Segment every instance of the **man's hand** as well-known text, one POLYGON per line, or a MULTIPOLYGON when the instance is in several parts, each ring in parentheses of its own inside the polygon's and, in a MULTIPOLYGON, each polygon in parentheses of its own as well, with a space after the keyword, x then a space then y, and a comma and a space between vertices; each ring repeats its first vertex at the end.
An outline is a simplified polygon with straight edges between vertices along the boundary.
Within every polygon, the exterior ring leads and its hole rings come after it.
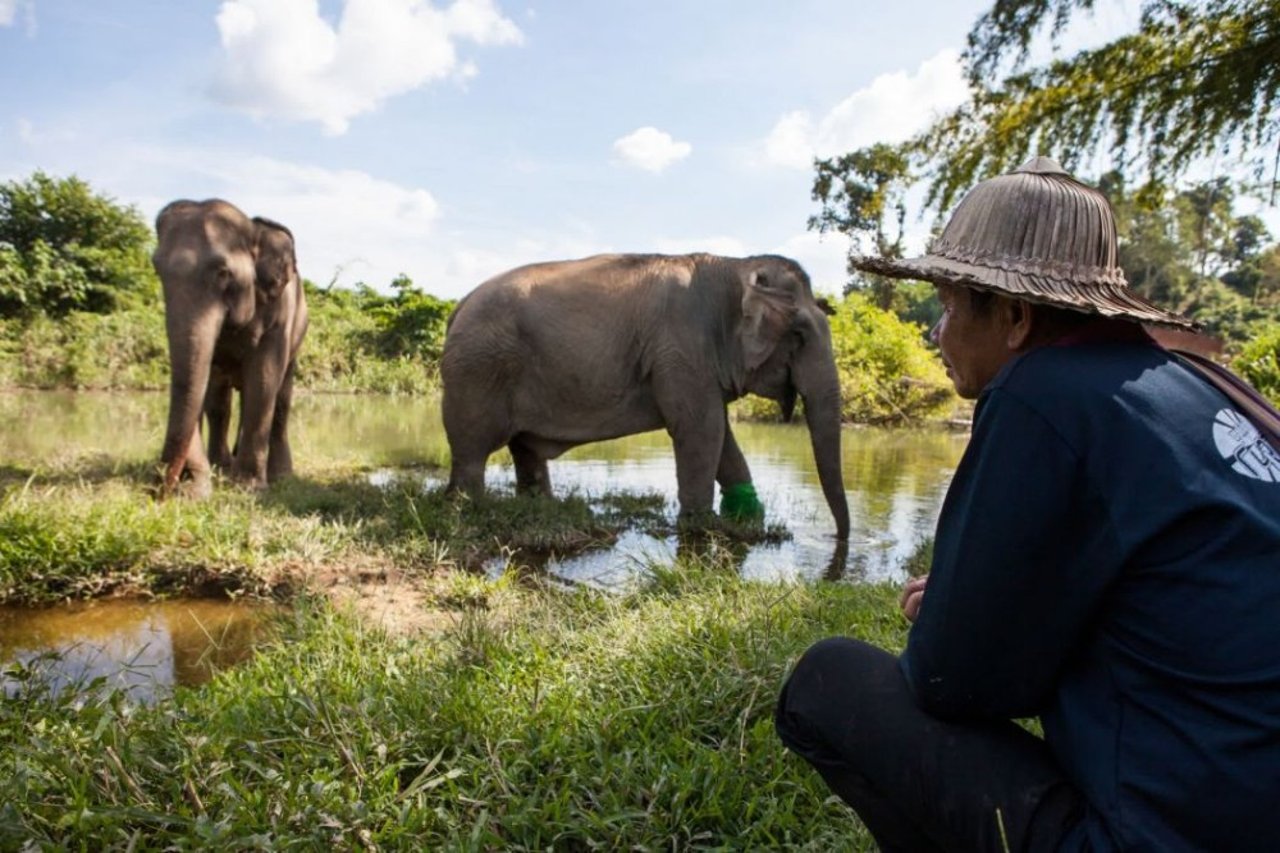
POLYGON ((922 576, 909 579, 905 586, 900 599, 900 607, 905 617, 912 623, 916 620, 921 606, 927 582, 927 576, 922 576))

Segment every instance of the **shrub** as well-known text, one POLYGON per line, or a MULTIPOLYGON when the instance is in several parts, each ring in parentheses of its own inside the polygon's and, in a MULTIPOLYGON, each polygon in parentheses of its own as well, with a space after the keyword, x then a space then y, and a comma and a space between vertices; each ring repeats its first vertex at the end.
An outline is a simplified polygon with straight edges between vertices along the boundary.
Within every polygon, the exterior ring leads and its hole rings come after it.
POLYGON ((903 424, 935 415, 954 400, 952 388, 938 359, 926 346, 921 326, 903 321, 893 314, 875 307, 864 295, 853 293, 841 300, 831 321, 836 364, 840 375, 844 417, 846 421, 875 424, 903 424))
POLYGON ((28 180, 0 183, 0 316, 66 315, 74 311, 104 313, 136 305, 158 294, 158 283, 150 264, 151 230, 138 211, 92 191, 88 184, 76 177, 57 179, 37 171, 28 180))
POLYGON ((169 362, 162 309, 155 306, 105 314, 74 312, 60 319, 39 315, 27 321, 0 320, 0 384, 45 388, 62 387, 94 389, 157 389, 167 387, 169 362))
MULTIPOLYGON (((952 404, 955 399, 951 384, 937 358, 925 343, 922 325, 901 321, 894 313, 878 308, 864 295, 854 291, 835 304, 836 312, 830 319, 836 365, 840 377, 843 420, 853 423, 895 425, 917 422, 937 415, 952 404)), ((748 397, 734 404, 733 411, 736 417, 763 419, 776 417, 778 410, 776 403, 756 397, 748 397)))
POLYGON ((1280 321, 1266 327, 1249 342, 1232 362, 1232 366, 1236 371, 1276 405, 1280 407, 1280 321))

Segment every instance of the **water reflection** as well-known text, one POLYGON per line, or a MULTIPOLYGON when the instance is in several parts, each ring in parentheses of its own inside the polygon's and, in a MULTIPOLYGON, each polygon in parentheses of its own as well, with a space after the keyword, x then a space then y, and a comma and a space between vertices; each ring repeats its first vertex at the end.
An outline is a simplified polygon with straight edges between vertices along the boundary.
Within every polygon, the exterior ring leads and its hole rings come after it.
MULTIPOLYGON (((159 458, 168 406, 168 393, 142 392, 0 391, 0 465, 44 466, 72 457, 105 455, 118 462, 148 461, 159 458)), ((449 457, 440 419, 439 402, 435 398, 300 394, 295 398, 289 430, 296 463, 305 468, 308 460, 361 465, 439 464, 449 457)))
POLYGON ((103 688, 123 691, 136 701, 149 702, 178 685, 193 686, 207 682, 214 674, 246 659, 270 635, 270 609, 232 602, 195 600, 157 603, 109 601, 43 609, 0 608, 0 661, 12 670, 0 677, 5 696, 16 695, 24 679, 34 679, 57 693, 68 688, 79 691, 101 678, 103 688))

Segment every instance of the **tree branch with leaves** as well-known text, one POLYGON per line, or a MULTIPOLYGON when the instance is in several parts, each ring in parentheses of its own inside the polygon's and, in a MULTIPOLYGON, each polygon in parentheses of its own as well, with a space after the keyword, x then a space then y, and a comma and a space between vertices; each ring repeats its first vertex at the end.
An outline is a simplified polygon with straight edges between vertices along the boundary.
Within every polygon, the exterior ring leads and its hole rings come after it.
POLYGON ((1131 176, 1140 175, 1153 187, 1168 186, 1202 158, 1234 156, 1253 180, 1252 190, 1275 193, 1280 137, 1280 0, 1144 0, 1138 29, 1107 44, 1033 68, 1026 67, 1032 43, 1046 29, 1054 45, 1076 13, 1093 10, 1095 0, 997 0, 970 31, 963 61, 971 89, 970 100, 900 145, 876 145, 835 158, 817 161, 813 195, 823 208, 809 226, 849 234, 860 251, 863 237, 870 234, 880 250, 887 221, 902 221, 901 201, 910 185, 926 183, 926 207, 946 211, 977 181, 1011 170, 1033 154, 1049 155, 1074 172, 1105 150, 1116 167, 1131 176))

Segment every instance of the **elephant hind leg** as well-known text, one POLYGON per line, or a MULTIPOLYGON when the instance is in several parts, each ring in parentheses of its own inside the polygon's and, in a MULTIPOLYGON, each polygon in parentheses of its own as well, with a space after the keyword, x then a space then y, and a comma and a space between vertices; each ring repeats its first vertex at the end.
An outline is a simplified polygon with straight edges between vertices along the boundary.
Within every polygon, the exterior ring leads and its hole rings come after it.
POLYGON ((293 475, 293 466, 288 431, 288 425, 291 409, 296 361, 289 363, 277 395, 271 426, 267 466, 268 482, 273 483, 281 479, 293 475))
POLYGON ((446 491, 450 493, 462 493, 477 499, 484 493, 484 473, 488 457, 510 441, 512 432, 508 424, 502 420, 490 405, 453 391, 446 380, 442 405, 442 417, 451 456, 450 476, 446 491))
POLYGON ((515 468, 517 495, 551 495, 551 487, 547 460, 517 436, 508 443, 508 448, 513 458, 515 468))
POLYGON ((462 433, 446 428, 450 446, 451 458, 450 476, 446 491, 450 493, 462 493, 477 499, 484 493, 484 472, 489 454, 503 445, 501 441, 489 443, 474 433, 462 433))

